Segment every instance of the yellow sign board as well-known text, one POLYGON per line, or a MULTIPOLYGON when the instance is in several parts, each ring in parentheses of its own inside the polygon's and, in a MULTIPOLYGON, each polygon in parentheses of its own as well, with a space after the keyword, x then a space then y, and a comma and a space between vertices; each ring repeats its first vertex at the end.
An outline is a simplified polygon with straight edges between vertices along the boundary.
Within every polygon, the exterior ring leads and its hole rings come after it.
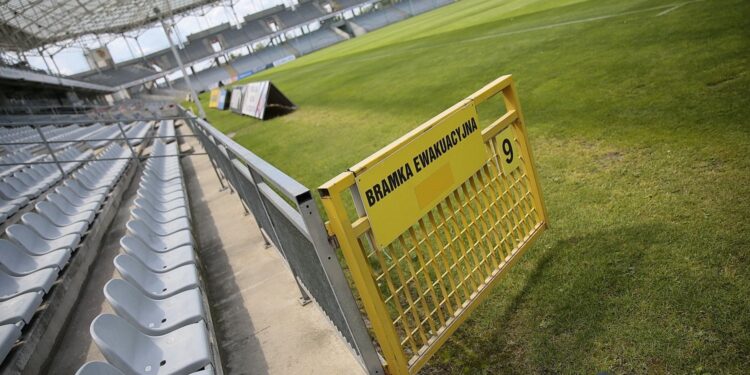
POLYGON ((485 164, 488 159, 480 129, 478 128, 476 107, 471 101, 449 114, 409 142, 403 145, 378 163, 356 176, 356 184, 363 201, 375 240, 380 248, 386 246, 433 208, 438 203, 470 177, 485 164))
POLYGON ((218 88, 215 88, 210 91, 211 93, 210 97, 209 108, 218 108, 219 106, 220 91, 222 91, 218 88))

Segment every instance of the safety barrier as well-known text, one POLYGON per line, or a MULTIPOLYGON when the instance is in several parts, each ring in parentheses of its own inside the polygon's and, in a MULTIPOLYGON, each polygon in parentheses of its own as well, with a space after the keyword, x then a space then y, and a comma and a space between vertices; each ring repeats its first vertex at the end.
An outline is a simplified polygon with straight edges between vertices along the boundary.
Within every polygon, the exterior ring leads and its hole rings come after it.
POLYGON ((371 374, 384 374, 382 362, 374 346, 334 250, 330 243, 317 206, 309 189, 238 144, 203 120, 186 113, 191 118, 187 121, 208 155, 217 173, 221 173, 230 186, 221 185, 236 192, 246 211, 252 212, 267 242, 273 243, 284 258, 298 283, 303 304, 311 300, 321 309, 348 344, 366 371, 371 374))
POLYGON ((548 226, 548 221, 520 106, 511 76, 503 76, 320 187, 323 205, 330 220, 327 225, 330 234, 338 241, 391 374, 415 374, 488 294, 491 289, 548 226), (476 106, 497 94, 502 94, 506 112, 490 125, 478 132, 476 106), (357 215, 349 214, 352 204, 357 215))

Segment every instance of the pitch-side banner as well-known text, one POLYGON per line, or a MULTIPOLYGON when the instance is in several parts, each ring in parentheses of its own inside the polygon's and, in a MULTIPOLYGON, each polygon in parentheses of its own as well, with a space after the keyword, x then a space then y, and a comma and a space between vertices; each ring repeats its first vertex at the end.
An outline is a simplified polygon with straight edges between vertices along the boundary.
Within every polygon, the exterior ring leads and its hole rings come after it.
POLYGON ((235 87, 231 92, 230 104, 230 108, 233 112, 237 113, 241 113, 242 105, 243 94, 244 88, 242 87, 235 87))
POLYGON ((250 116, 263 119, 265 111, 269 86, 270 82, 268 81, 263 81, 261 82, 254 82, 246 85, 244 89, 243 98, 241 108, 241 113, 250 116))

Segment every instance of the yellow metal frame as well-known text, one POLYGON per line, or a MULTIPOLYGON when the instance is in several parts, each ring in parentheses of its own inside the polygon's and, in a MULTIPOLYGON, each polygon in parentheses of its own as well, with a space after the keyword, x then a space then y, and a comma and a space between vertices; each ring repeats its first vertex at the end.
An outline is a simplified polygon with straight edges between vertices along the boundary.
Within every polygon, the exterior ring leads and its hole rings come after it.
POLYGON ((326 225, 330 234, 337 238, 377 340, 390 374, 413 374, 418 372, 487 295, 490 290, 548 226, 548 220, 520 105, 511 76, 506 75, 487 85, 469 97, 418 127, 320 187, 322 202, 330 220, 326 225), (489 157, 484 166, 392 243, 382 248, 375 247, 367 217, 356 189, 354 177, 376 164, 462 106, 481 103, 500 93, 504 100, 506 112, 481 132, 489 157), (495 138, 509 126, 514 126, 515 144, 521 151, 521 165, 508 175, 501 174, 499 149, 495 138), (345 200, 346 194, 350 194, 359 217, 350 221, 345 200))

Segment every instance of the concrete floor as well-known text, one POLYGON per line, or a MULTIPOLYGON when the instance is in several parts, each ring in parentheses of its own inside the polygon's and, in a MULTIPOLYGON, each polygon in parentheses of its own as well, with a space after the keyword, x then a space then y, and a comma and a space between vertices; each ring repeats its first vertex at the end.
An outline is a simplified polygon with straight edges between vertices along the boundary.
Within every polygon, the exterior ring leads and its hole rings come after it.
MULTIPOLYGON (((275 248, 265 248, 259 229, 251 215, 245 215, 237 196, 222 189, 206 155, 197 155, 182 158, 194 222, 194 233, 200 244, 198 252, 203 267, 202 271, 223 363, 226 374, 360 374, 365 373, 351 352, 314 303, 303 306, 298 302, 299 291, 286 264, 275 248)), ((111 261, 119 252, 119 240, 125 233, 125 226, 137 184, 128 190, 126 199, 107 236, 107 242, 91 271, 90 279, 81 292, 81 300, 73 311, 61 344, 52 356, 49 369, 55 373, 72 374, 85 362, 104 359, 89 335, 89 324, 98 313, 113 311, 103 298, 102 287, 110 279, 118 276, 111 261)), ((195 139, 188 137, 185 141, 194 147, 196 153, 204 152, 195 139)), ((184 125, 179 131, 190 131, 184 125)))

